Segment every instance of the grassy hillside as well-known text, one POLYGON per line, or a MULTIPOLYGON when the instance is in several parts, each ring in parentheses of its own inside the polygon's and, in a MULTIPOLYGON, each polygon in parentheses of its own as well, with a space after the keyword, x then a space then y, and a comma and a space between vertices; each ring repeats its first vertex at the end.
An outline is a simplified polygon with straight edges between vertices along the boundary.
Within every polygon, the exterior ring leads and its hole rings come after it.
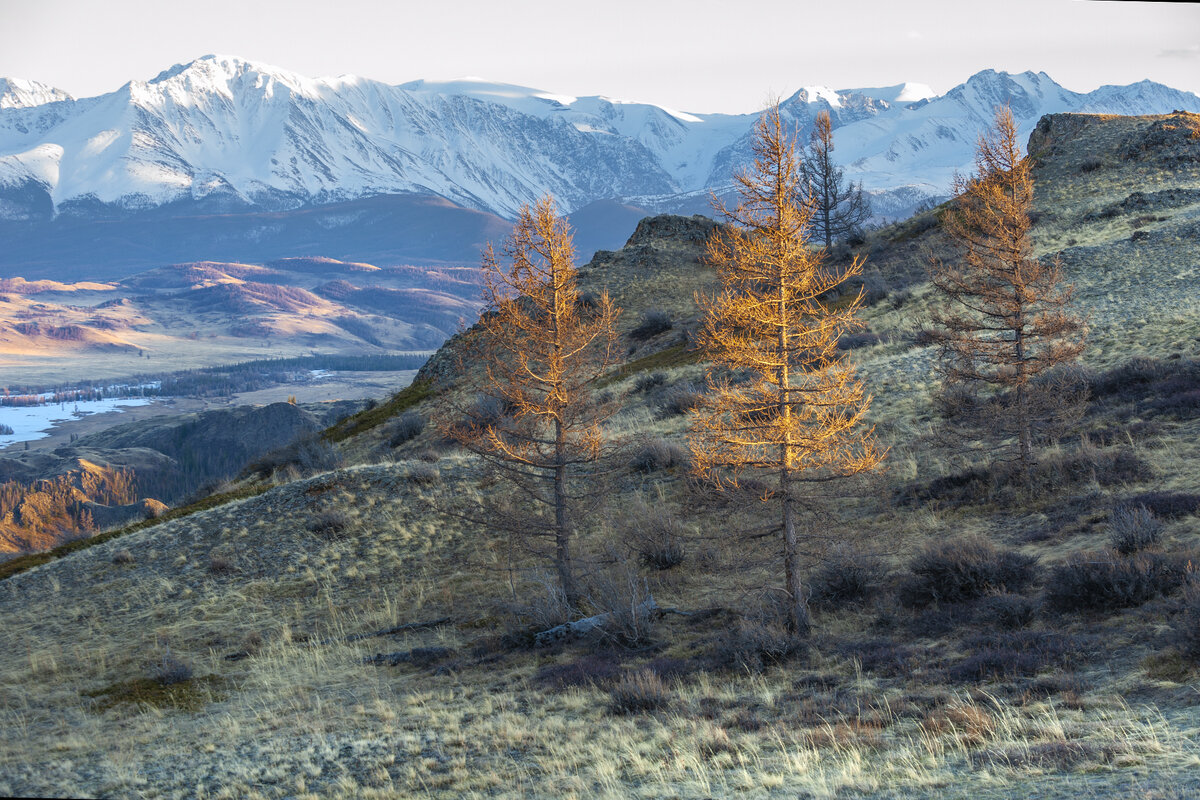
POLYGON ((929 251, 945 251, 934 211, 867 237, 867 331, 846 339, 875 398, 870 417, 890 451, 886 470, 817 498, 807 527, 815 636, 803 643, 784 636, 770 614, 781 573, 774 536, 757 536, 774 517, 760 502, 714 495, 688 478, 684 414, 705 369, 688 345, 698 319, 694 296, 715 286, 699 256, 712 223, 696 217, 645 220, 622 251, 600 254, 582 271, 585 290, 608 288, 625 311, 619 326, 626 359, 603 388, 623 402, 611 429, 632 439, 610 479, 608 507, 582 522, 581 551, 590 610, 619 612, 603 637, 535 648, 530 635, 560 620, 546 563, 465 520, 498 485, 421 420, 454 393, 462 333, 425 367, 415 388, 326 432, 353 467, 305 475, 301 465, 280 465, 272 477, 246 479, 244 498, 117 536, 1 581, 0 793, 163 797, 562 797, 1185 798, 1199 793, 1200 592, 1191 585, 1191 565, 1200 561, 1200 296, 1187 280, 1200 263, 1200 142, 1189 138, 1197 119, 1050 116, 1034 136, 1038 253, 1063 259, 1093 333, 1086 361, 1093 400, 1081 435, 1043 453, 1035 489, 1025 490, 975 446, 947 442, 932 404, 932 354, 915 335, 932 298, 922 276, 929 251), (629 613, 651 594, 662 613, 629 613))

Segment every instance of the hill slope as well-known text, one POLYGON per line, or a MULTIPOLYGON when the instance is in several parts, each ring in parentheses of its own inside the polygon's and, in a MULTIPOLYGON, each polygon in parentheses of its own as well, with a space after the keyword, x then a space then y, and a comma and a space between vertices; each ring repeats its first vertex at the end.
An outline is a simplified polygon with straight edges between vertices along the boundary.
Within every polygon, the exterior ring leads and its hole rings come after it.
MULTIPOLYGON (((876 399, 871 414, 891 452, 886 472, 830 501, 813 526, 815 637, 795 651, 770 623, 770 587, 779 581, 774 539, 753 536, 769 519, 759 503, 729 504, 694 485, 676 454, 687 424, 678 402, 704 369, 685 343, 696 312, 692 293, 713 283, 698 255, 711 221, 667 217, 645 221, 624 249, 595 258, 582 277, 590 288, 609 286, 627 308, 620 329, 630 358, 605 386, 624 406, 613 428, 637 433, 665 457, 632 458, 612 474, 612 507, 581 524, 581 552, 593 608, 632 608, 649 590, 667 613, 602 639, 529 650, 529 633, 555 621, 537 559, 514 552, 508 540, 462 522, 482 493, 498 491, 473 460, 447 447, 430 426, 416 433, 372 410, 336 430, 349 435, 339 446, 355 467, 256 487, 262 494, 118 537, 0 581, 0 611, 11 646, 0 650, 0 793, 101 795, 430 796, 1005 798, 1188 797, 1197 793, 1195 594, 1185 592, 1183 565, 1198 549, 1200 310, 1185 278, 1198 263, 1192 190, 1200 187, 1196 117, 1118 118, 1056 114, 1035 135, 1039 253, 1062 255, 1094 332, 1086 442, 1066 441, 1043 457, 1038 488, 1028 493, 937 438, 929 354, 912 335, 930 299, 920 275, 925 251, 944 247, 933 213, 881 231, 862 246, 871 259, 869 337, 848 342, 876 399), (1126 513, 1141 506, 1156 517, 1158 543, 1130 557, 1104 550, 1126 513), (998 562, 1014 570, 1000 581, 931 577, 941 556, 970 570, 998 562), (644 555, 656 530, 682 550, 683 562, 660 570, 644 555), (670 315, 670 329, 634 334, 642 313, 657 309, 670 315), (1087 573, 1093 581, 1072 595, 1070 577, 1087 573), (922 590, 958 590, 931 603, 922 590)), ((429 413, 454 384, 456 339, 385 410, 429 413)))

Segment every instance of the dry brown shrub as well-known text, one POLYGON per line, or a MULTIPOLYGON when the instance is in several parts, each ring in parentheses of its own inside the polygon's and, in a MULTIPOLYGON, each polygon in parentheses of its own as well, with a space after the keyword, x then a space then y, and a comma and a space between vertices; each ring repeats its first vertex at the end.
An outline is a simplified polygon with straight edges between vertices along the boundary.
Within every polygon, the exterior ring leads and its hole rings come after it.
POLYGON ((990 712, 972 703, 959 703, 937 709, 928 714, 921 723, 922 731, 931 736, 951 736, 960 744, 967 747, 978 747, 990 741, 996 734, 996 720, 990 712))

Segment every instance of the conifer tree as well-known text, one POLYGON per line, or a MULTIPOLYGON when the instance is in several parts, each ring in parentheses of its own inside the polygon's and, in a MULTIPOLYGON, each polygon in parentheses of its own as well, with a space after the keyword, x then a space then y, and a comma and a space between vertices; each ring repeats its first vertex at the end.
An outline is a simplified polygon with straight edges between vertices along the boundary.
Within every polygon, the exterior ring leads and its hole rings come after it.
POLYGON ((811 223, 812 236, 823 242, 826 249, 831 248, 833 241, 857 233, 872 215, 870 205, 863 193, 861 184, 845 183, 843 170, 834 163, 831 154, 834 148, 831 116, 828 111, 820 111, 815 119, 809 145, 804 152, 800 167, 802 179, 801 192, 810 194, 815 208, 811 223))
POLYGON ((808 244, 814 205, 801 199, 802 176, 794 138, 785 134, 777 106, 763 115, 755 129, 753 168, 734 176, 741 200, 735 209, 718 208, 728 222, 709 239, 706 260, 716 268, 723 289, 713 300, 699 299, 707 316, 698 341, 711 363, 706 399, 693 418, 691 442, 696 470, 720 486, 737 486, 738 474, 750 469, 774 473, 778 488, 768 500, 779 503, 788 628, 801 636, 809 632, 810 624, 799 561, 801 550, 800 518, 804 487, 873 469, 883 457, 870 430, 861 423, 870 401, 846 353, 836 348, 840 334, 861 325, 856 318, 863 296, 838 304, 826 298, 846 279, 861 272, 861 260, 836 270, 824 261, 825 252, 808 244), (740 373, 750 377, 735 382, 729 378, 740 373))
POLYGON ((615 410, 614 404, 598 402, 593 394, 596 383, 617 356, 614 322, 618 313, 606 292, 584 303, 577 287, 572 238, 566 221, 558 216, 553 201, 547 195, 532 208, 522 207, 512 234, 503 247, 504 264, 489 244, 482 263, 485 305, 463 366, 473 375, 479 400, 455 420, 441 423, 442 430, 478 456, 515 489, 515 501, 490 504, 487 523, 528 539, 550 542, 559 585, 569 606, 578 608, 579 594, 573 560, 573 542, 579 505, 593 494, 583 479, 606 456, 607 444, 601 425, 615 410))
POLYGON ((1033 198, 1032 164, 1021 153, 1011 109, 998 108, 992 127, 978 139, 974 177, 956 177, 954 202, 942 219, 942 227, 961 255, 955 260, 932 259, 930 280, 949 302, 931 315, 932 325, 926 333, 939 348, 939 369, 948 388, 967 398, 956 405, 974 412, 976 428, 983 426, 1015 437, 1019 461, 1027 480, 1033 472, 1035 439, 1040 424, 1071 418, 1070 407, 1082 405, 1083 393, 1072 382, 1053 375, 1051 370, 1074 361, 1085 347, 1085 323, 1069 309, 1074 285, 1064 283, 1060 261, 1032 258, 1030 210, 1033 198), (976 400, 979 389, 993 396, 976 400))

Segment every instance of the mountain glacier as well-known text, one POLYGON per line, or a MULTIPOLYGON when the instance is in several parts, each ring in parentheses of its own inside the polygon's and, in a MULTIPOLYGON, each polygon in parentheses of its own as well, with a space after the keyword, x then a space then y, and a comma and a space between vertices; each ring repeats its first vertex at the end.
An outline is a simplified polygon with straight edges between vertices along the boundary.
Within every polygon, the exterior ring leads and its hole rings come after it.
MULTIPOLYGON (((218 213, 283 211, 389 195, 436 196, 465 208, 511 218, 519 207, 550 191, 568 212, 600 200, 615 200, 651 210, 702 209, 711 193, 727 191, 733 170, 748 161, 754 115, 693 114, 602 97, 573 97, 472 79, 450 82, 417 81, 396 86, 351 76, 317 80, 234 57, 206 56, 97 97, 79 99, 37 82, 0 78, 0 220, 43 221, 58 218, 104 219, 142 213, 218 213)), ((806 136, 818 111, 829 110, 835 127, 835 157, 875 200, 876 214, 896 218, 926 198, 946 195, 955 171, 969 171, 977 136, 990 122, 995 106, 1008 103, 1025 136, 1043 114, 1068 111, 1134 114, 1200 111, 1200 97, 1147 81, 1126 86, 1105 86, 1083 95, 1063 88, 1045 74, 982 71, 939 97, 919 83, 848 91, 806 86, 781 103, 784 116, 806 136)))

